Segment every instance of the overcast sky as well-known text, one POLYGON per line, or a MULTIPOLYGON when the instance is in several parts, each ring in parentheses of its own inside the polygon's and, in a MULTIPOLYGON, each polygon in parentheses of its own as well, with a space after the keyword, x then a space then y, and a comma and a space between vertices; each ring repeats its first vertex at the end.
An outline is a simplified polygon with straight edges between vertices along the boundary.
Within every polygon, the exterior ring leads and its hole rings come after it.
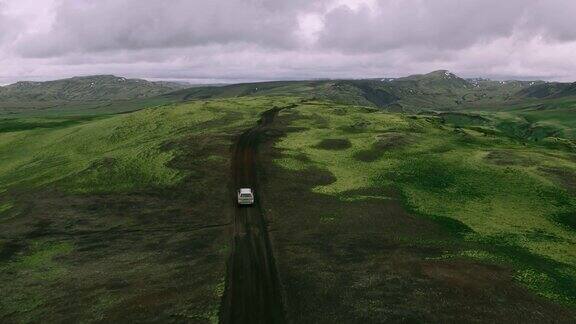
POLYGON ((0 0, 0 84, 23 80, 45 80, 79 75, 110 74, 151 79, 179 79, 202 83, 286 79, 376 77, 391 77, 447 69, 466 77, 478 76, 498 79, 507 78, 576 81, 576 1, 571 0, 197 0, 0 0))

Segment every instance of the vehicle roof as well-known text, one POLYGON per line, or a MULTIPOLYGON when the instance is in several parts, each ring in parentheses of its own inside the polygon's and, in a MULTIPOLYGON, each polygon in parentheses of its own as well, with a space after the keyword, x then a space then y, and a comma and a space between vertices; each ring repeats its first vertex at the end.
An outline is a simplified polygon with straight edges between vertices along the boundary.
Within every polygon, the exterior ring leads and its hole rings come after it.
POLYGON ((252 193, 252 189, 250 188, 241 188, 240 191, 240 193, 252 193))

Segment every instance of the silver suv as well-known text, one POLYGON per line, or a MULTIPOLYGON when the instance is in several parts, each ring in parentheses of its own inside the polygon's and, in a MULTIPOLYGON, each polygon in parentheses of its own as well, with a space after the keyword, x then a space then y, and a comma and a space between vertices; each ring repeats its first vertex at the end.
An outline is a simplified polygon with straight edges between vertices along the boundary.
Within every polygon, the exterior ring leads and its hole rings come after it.
POLYGON ((237 197, 239 206, 240 205, 250 205, 254 204, 254 193, 252 189, 250 188, 242 188, 237 191, 237 197))

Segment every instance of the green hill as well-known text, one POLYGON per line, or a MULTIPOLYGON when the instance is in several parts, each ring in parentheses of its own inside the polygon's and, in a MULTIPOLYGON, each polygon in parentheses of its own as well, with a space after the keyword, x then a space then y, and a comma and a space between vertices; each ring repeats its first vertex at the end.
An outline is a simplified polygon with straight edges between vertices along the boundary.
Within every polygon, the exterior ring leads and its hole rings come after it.
POLYGON ((96 76, 76 77, 66 79, 43 82, 35 82, 25 81, 5 86, 0 88, 0 107, 48 107, 71 102, 82 102, 128 100, 153 97, 187 87, 187 85, 173 82, 154 82, 138 79, 130 79, 108 75, 100 75, 96 76))
MULTIPOLYGON (((169 89, 173 85, 105 76, 39 83, 23 82, 1 88, 0 107, 0 247, 0 323, 57 322, 184 322, 213 323, 226 318, 221 308, 235 279, 229 276, 240 240, 234 228, 245 229, 247 222, 260 221, 269 233, 271 261, 276 268, 287 319, 297 323, 332 322, 501 322, 514 317, 519 322, 572 323, 576 313, 576 97, 557 97, 572 92, 570 85, 541 97, 522 97, 547 83, 460 78, 447 70, 397 79, 287 81, 169 89), (256 165, 259 219, 235 211, 236 158, 256 165), (251 152, 239 154, 238 143, 246 139, 243 134, 253 134, 251 152)), ((244 254, 258 272, 269 264, 254 258, 257 252, 244 254)))
POLYGON ((576 96, 576 83, 567 83, 551 82, 549 83, 543 83, 534 85, 528 88, 524 89, 518 93, 519 96, 525 98, 559 98, 572 96, 576 96))
POLYGON ((572 96, 576 96, 576 82, 570 84, 557 96, 561 97, 572 96))
POLYGON ((406 77, 396 79, 391 82, 394 84, 407 84, 411 86, 422 88, 442 90, 446 90, 451 89, 456 90, 469 89, 472 85, 467 81, 446 70, 439 70, 427 74, 419 75, 413 75, 406 77))
POLYGON ((122 100, 154 96, 184 88, 187 85, 171 82, 152 82, 140 79, 130 79, 108 75, 96 75, 98 76, 76 77, 59 80, 43 82, 36 82, 24 81, 2 87, 0 87, 0 100, 22 100, 39 101, 62 100, 74 101, 89 100, 122 100))
POLYGON ((566 89, 567 84, 554 82, 552 83, 545 83, 532 86, 528 88, 524 89, 518 93, 519 96, 527 98, 545 98, 554 96, 560 93, 566 89))
POLYGON ((168 82, 154 82, 110 76, 77 77, 69 79, 45 82, 21 82, 0 88, 0 114, 44 114, 52 112, 87 115, 122 112, 170 103, 198 100, 269 96, 294 96, 306 99, 325 100, 340 104, 366 106, 396 112, 447 111, 458 111, 480 109, 507 109, 511 107, 542 104, 525 99, 545 99, 560 98, 576 94, 576 84, 547 83, 540 81, 496 81, 484 79, 464 79, 446 70, 394 79, 321 80, 260 82, 226 85, 194 87, 168 82))
POLYGON ((507 104, 512 101, 518 99, 518 93, 540 82, 536 81, 495 81, 483 79, 464 79, 446 70, 439 70, 427 74, 417 75, 394 79, 327 80, 315 81, 284 81, 238 84, 220 87, 209 87, 185 89, 163 95, 165 99, 181 101, 204 99, 241 97, 252 96, 298 96, 310 99, 316 99, 332 101, 341 104, 351 104, 381 108, 390 111, 414 112, 432 110, 460 110, 478 106, 507 104))

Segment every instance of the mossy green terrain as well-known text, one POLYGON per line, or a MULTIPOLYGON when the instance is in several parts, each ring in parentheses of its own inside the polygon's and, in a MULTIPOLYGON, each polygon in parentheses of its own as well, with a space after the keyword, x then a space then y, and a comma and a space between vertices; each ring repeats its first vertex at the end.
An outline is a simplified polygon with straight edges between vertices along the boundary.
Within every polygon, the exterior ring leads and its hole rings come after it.
MULTIPOLYGON (((178 151, 165 145, 169 141, 176 141, 183 136, 224 133, 228 130, 237 129, 253 124, 264 107, 269 107, 272 103, 283 104, 282 99, 269 100, 257 98, 243 99, 245 100, 200 102, 165 106, 144 110, 131 114, 123 114, 107 117, 81 119, 42 119, 36 118, 0 121, 0 168, 0 190, 21 186, 27 188, 58 182, 59 187, 72 192, 110 192, 170 186, 182 180, 184 173, 167 166, 178 151), (218 124, 225 117, 230 122, 218 124)), ((204 156, 198 158, 209 159, 214 157, 204 156)))
POLYGON ((254 98, 202 101, 160 106, 125 114, 92 116, 88 117, 66 116, 23 117, 0 120, 0 280, 4 283, 0 293, 0 322, 22 322, 167 321, 214 322, 219 310, 228 246, 226 231, 233 206, 229 202, 229 150, 236 135, 255 124, 263 111, 295 102, 293 98, 254 98))
POLYGON ((67 103, 62 106, 18 111, 8 106, 0 116, 0 280, 6 283, 0 291, 0 322, 145 322, 217 322, 224 288, 225 261, 229 250, 229 226, 232 218, 230 148, 237 135, 255 125, 261 113, 275 107, 284 107, 259 142, 262 208, 269 217, 275 257, 288 302, 287 313, 305 322, 408 321, 438 322, 482 318, 498 321, 513 315, 533 316, 521 310, 528 309, 544 317, 576 308, 576 123, 573 100, 562 98, 515 101, 514 92, 528 87, 528 83, 469 82, 443 71, 394 81, 366 80, 275 82, 188 89, 154 97, 106 102, 67 103))
POLYGON ((313 192, 335 196, 342 200, 353 201, 378 198, 389 199, 388 195, 376 194, 378 188, 397 190, 408 208, 419 215, 436 220, 464 241, 477 242, 485 249, 463 254, 477 258, 508 263, 517 269, 517 280, 540 294, 564 303, 576 305, 576 233, 570 225, 576 212, 576 198, 572 181, 576 180, 576 155, 570 151, 552 149, 536 140, 508 133, 502 130, 501 122, 478 116, 452 116, 448 118, 426 115, 413 116, 385 113, 360 107, 345 106, 316 102, 280 113, 294 118, 290 125, 300 131, 289 133, 275 145, 284 155, 275 162, 291 171, 320 170, 333 174, 334 181, 313 188, 313 192), (349 147, 336 150, 319 145, 328 140, 349 141, 349 147), (494 132, 481 131, 477 127, 484 124, 494 132))

